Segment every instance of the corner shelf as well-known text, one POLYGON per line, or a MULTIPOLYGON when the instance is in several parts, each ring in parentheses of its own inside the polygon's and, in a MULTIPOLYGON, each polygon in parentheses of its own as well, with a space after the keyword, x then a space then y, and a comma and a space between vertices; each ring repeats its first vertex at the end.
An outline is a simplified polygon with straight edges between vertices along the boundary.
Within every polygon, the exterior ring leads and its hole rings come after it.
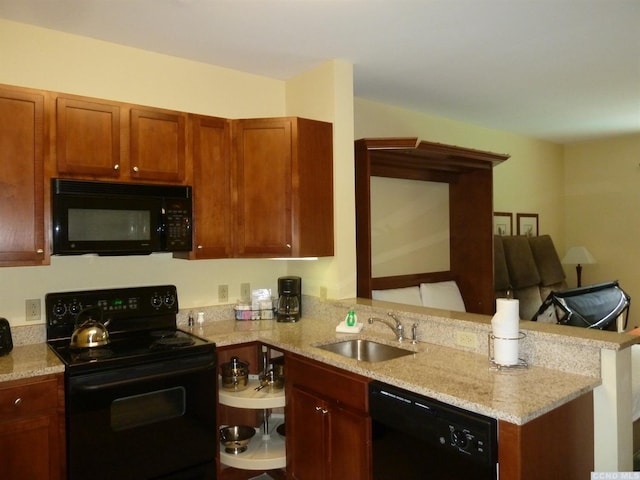
MULTIPOLYGON (((255 427, 256 434, 249 443, 246 451, 236 454, 227 453, 224 446, 220 445, 220 460, 221 464, 231 467, 248 470, 272 470, 286 467, 285 438, 275 430, 284 423, 284 414, 271 414, 262 427, 255 427), (262 431, 266 428, 267 432, 262 431)), ((266 389, 255 391, 260 383, 258 375, 249 375, 248 387, 240 391, 230 391, 222 388, 222 378, 219 379, 219 403, 227 406, 244 409, 271 409, 285 406, 285 397, 284 388, 275 392, 271 392, 266 389)))
POLYGON ((278 414, 274 414, 270 417, 273 421, 269 423, 269 430, 267 434, 263 434, 261 426, 256 428, 256 434, 251 440, 246 451, 238 454, 230 454, 225 452, 225 447, 220 445, 220 460, 222 464, 232 467, 249 470, 268 470, 282 468, 286 468, 285 442, 285 438, 279 434, 276 430, 278 426, 284 423, 284 415, 278 414))
POLYGON ((250 375, 248 385, 246 389, 239 391, 230 391, 222 388, 222 379, 219 380, 219 402, 225 405, 238 408, 251 409, 277 408, 285 406, 285 397, 284 388, 275 392, 269 392, 266 388, 259 391, 254 390, 261 384, 257 375, 250 375))

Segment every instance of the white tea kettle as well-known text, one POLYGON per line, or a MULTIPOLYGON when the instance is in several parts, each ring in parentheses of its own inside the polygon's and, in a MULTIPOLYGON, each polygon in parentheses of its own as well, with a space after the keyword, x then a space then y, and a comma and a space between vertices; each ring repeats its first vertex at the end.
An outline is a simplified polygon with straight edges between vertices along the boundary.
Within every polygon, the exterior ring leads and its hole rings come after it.
POLYGON ((104 323, 102 322, 103 312, 101 308, 96 306, 85 309, 78 313, 75 322, 75 328, 72 334, 71 339, 70 347, 78 349, 104 346, 109 344, 109 333, 107 329, 110 320, 104 323), (92 312, 98 312, 101 320, 94 320, 92 312), (82 321, 83 316, 89 317, 86 320, 82 321))

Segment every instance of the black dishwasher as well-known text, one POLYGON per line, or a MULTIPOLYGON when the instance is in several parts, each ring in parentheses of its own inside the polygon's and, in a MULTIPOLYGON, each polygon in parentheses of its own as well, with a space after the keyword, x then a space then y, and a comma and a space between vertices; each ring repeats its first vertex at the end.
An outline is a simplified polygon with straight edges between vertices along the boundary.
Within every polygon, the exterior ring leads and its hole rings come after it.
POLYGON ((474 413, 392 386, 374 380, 369 386, 369 404, 372 421, 373 480, 387 480, 396 478, 404 480, 497 480, 497 423, 495 419, 474 413))

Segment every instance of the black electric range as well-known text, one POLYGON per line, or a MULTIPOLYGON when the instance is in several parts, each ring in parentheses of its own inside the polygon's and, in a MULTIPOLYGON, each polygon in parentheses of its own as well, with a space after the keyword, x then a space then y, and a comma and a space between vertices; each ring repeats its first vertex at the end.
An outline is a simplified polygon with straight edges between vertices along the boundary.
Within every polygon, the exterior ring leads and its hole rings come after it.
POLYGON ((216 420, 217 370, 215 344, 177 327, 178 298, 175 285, 54 293, 46 295, 47 342, 65 364, 65 401, 67 448, 67 479, 73 480, 90 477, 95 480, 138 480, 142 479, 169 480, 211 480, 216 478, 217 424, 216 420), (97 321, 107 325, 110 341, 104 346, 77 349, 69 346, 79 313, 88 309, 99 312, 97 321), (95 456, 98 451, 101 465, 96 469, 95 456))
POLYGON ((45 298, 48 344, 65 364, 68 370, 74 372, 110 368, 142 362, 154 361, 215 350, 215 344, 186 331, 177 328, 178 299, 176 287, 172 285, 162 285, 127 288, 50 293, 45 298), (109 333, 109 344, 100 347, 74 348, 70 346, 71 337, 76 327, 76 319, 82 311, 98 308, 101 313, 100 322, 107 325, 109 333))

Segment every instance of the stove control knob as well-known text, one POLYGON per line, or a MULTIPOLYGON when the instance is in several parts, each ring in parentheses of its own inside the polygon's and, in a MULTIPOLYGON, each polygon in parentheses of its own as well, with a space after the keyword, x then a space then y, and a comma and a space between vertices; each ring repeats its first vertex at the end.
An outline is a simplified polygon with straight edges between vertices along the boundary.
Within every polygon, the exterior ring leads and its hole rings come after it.
POLYGON ((151 299, 151 303, 153 307, 158 308, 162 306, 163 300, 161 296, 155 293, 151 299))
POLYGON ((79 303, 75 301, 68 307, 70 313, 75 316, 82 310, 82 305, 79 303))
POLYGON ((58 303, 54 305, 53 310, 53 315, 57 317, 62 317, 66 313, 67 309, 66 305, 62 303, 58 303))
POLYGON ((165 296, 164 300, 164 304, 169 307, 173 306, 175 302, 175 295, 174 295, 171 293, 167 293, 165 296))

